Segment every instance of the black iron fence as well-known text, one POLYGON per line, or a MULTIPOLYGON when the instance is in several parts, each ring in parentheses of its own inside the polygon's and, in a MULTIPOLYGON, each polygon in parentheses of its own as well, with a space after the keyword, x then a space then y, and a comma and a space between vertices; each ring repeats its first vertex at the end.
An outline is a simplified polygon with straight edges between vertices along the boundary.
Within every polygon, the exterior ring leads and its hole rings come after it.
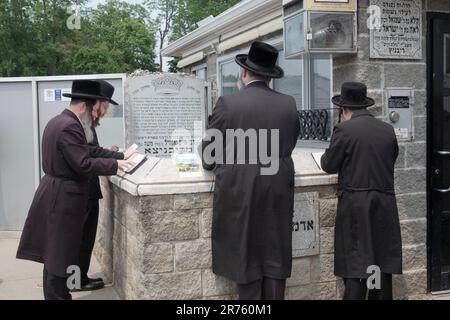
POLYGON ((300 131, 299 140, 312 140, 327 141, 331 137, 332 129, 332 125, 337 121, 333 118, 336 118, 336 114, 332 114, 332 110, 338 110, 336 109, 311 109, 307 110, 299 110, 298 115, 300 122, 300 131))

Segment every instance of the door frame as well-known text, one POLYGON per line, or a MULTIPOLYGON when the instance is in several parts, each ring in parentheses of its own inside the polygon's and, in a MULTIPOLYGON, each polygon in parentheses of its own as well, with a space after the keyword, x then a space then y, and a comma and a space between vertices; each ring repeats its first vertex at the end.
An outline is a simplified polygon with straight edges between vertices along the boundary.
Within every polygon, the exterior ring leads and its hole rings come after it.
POLYGON ((450 23, 450 13, 434 12, 427 12, 426 15, 427 26, 426 39, 426 44, 427 86, 427 91, 426 95, 427 99, 426 106, 426 113, 427 117, 426 122, 426 140, 427 144, 426 167, 426 173, 427 207, 426 205, 427 211, 427 291, 432 291, 432 237, 433 233, 432 226, 432 179, 432 172, 431 168, 432 164, 433 149, 432 138, 433 111, 432 107, 433 95, 433 62, 434 64, 433 55, 433 50, 432 46, 433 40, 433 22, 437 19, 448 20, 450 23))

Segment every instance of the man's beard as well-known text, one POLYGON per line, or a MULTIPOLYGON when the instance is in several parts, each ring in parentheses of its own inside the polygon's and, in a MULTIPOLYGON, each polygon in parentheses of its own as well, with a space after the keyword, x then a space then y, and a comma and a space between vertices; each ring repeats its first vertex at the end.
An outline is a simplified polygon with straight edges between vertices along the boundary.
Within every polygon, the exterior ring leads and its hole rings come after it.
POLYGON ((92 143, 94 139, 94 137, 92 129, 92 123, 93 121, 91 115, 89 111, 85 111, 81 116, 80 119, 82 121, 86 139, 88 143, 92 143))

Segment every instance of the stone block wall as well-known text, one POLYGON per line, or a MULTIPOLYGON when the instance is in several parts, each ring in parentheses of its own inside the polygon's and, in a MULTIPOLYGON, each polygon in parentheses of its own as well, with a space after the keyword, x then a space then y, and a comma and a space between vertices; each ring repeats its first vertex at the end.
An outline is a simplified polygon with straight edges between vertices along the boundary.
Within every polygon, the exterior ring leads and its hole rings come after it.
POLYGON ((404 274, 400 276, 394 276, 394 295, 399 298, 412 297, 427 293, 427 244, 426 171, 426 162, 427 146, 426 142, 427 100, 427 93, 426 36, 427 28, 426 11, 450 11, 449 1, 443 0, 422 0, 423 11, 422 20, 423 31, 422 38, 423 42, 422 60, 370 59, 369 46, 369 31, 366 26, 367 16, 366 10, 369 4, 369 0, 359 0, 358 5, 358 54, 333 58, 333 76, 334 94, 338 93, 343 82, 353 80, 360 81, 366 83, 368 88, 368 95, 374 98, 377 104, 370 108, 373 115, 387 122, 388 112, 385 105, 385 88, 392 87, 411 87, 414 91, 415 101, 413 107, 414 137, 412 141, 399 143, 399 156, 396 163, 395 178, 395 184, 401 224, 403 251, 403 264, 404 274))
MULTIPOLYGON (((227 280, 216 276, 211 272, 210 231, 212 204, 212 194, 169 195, 135 198, 103 179, 104 197, 102 201, 97 244, 95 252, 109 280, 114 282, 115 287, 122 298, 175 299, 236 299, 236 287, 227 280)), ((353 80, 365 82, 368 87, 368 93, 377 103, 370 109, 377 118, 387 121, 384 91, 386 87, 413 87, 415 98, 413 109, 414 121, 414 138, 412 142, 402 142, 396 166, 395 182, 403 242, 403 275, 394 276, 394 297, 401 299, 423 298, 427 291, 426 198, 426 11, 450 12, 450 0, 423 0, 423 58, 419 60, 369 59, 369 33, 366 26, 366 10, 370 0, 358 0, 358 53, 333 58, 333 74, 334 93, 338 93, 343 82, 353 80)), ((298 188, 296 192, 318 191, 320 200, 320 255, 294 259, 292 276, 288 281, 286 299, 336 299, 342 296, 343 282, 333 276, 334 217, 336 208, 333 186, 312 188, 298 188)), ((217 99, 216 70, 216 54, 207 59, 208 79, 212 81, 213 100, 217 99)))
MULTIPOLYGON (((135 197, 102 178, 104 197, 101 204, 98 235, 95 254, 109 282, 113 282, 114 287, 121 298, 128 299, 237 299, 237 289, 233 282, 213 274, 211 268, 211 246, 212 194, 208 193, 164 195, 135 197)), ((334 220, 336 209, 335 186, 324 186, 320 187, 297 188, 295 192, 317 192, 319 197, 320 227, 320 255, 293 259, 292 277, 287 280, 286 299, 337 299, 342 293, 340 281, 333 275, 334 258, 333 253, 334 231, 334 220)))

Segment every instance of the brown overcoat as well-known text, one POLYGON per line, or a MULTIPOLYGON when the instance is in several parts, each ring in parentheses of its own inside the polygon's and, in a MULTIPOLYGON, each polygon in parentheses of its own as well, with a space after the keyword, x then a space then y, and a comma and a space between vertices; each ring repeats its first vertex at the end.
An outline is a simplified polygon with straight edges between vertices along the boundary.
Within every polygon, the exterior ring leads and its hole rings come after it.
POLYGON ((78 258, 86 212, 86 205, 88 197, 88 177, 95 175, 114 175, 118 168, 116 159, 90 158, 88 146, 81 123, 74 113, 66 109, 59 115, 50 120, 43 133, 42 146, 42 164, 45 175, 35 193, 25 224, 18 248, 17 258, 43 263, 47 271, 51 274, 62 277, 67 277, 67 267, 71 265, 78 265, 78 258))

